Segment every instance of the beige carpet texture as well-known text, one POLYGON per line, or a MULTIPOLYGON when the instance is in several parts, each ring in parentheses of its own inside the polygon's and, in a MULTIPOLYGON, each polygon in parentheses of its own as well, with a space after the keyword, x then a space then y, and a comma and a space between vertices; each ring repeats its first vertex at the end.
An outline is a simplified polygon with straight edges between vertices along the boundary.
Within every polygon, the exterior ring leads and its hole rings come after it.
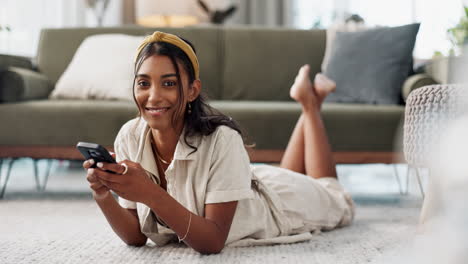
POLYGON ((415 233, 421 204, 421 200, 396 196, 392 198, 375 201, 364 199, 360 203, 358 198, 355 222, 351 226, 314 235, 313 239, 307 242, 284 245, 237 248, 226 248, 218 255, 202 255, 182 244, 171 244, 162 248, 149 243, 144 247, 138 248, 127 246, 114 234, 94 201, 86 198, 56 198, 8 200, 0 201, 0 263, 156 263, 318 263, 322 264, 351 263, 380 263, 388 255, 395 255, 411 240, 415 233))

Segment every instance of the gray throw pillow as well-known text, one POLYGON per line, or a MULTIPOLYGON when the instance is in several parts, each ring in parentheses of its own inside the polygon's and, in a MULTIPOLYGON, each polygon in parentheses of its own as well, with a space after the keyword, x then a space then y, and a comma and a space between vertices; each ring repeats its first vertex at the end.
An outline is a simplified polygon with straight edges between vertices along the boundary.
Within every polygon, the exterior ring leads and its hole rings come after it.
POLYGON ((420 24, 412 24, 398 27, 387 27, 358 32, 338 32, 335 39, 329 62, 325 74, 337 83, 337 90, 326 98, 326 102, 364 103, 375 104, 399 104, 401 100, 401 88, 412 69, 412 55, 416 37, 420 24))

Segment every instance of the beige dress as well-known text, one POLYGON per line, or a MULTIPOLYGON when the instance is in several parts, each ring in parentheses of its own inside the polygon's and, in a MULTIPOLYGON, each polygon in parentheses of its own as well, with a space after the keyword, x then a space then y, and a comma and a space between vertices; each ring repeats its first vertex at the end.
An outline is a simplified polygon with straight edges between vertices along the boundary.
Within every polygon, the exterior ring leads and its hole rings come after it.
MULTIPOLYGON (((226 243, 227 246, 242 246, 300 242, 312 238, 311 231, 333 228, 349 224, 354 217, 354 206, 350 197, 343 189, 335 178, 326 178, 314 179, 308 176, 288 170, 268 165, 251 165, 241 137, 237 131, 225 126, 220 126, 211 135, 191 138, 190 143, 199 149, 195 152, 185 143, 182 136, 177 144, 172 162, 165 172, 167 184, 167 192, 192 213, 203 216, 205 204, 239 201, 226 243)), ((115 140, 115 150, 118 162, 127 159, 138 163, 153 176, 153 180, 159 184, 159 177, 150 142, 151 131, 144 119, 132 119, 121 128, 115 140)), ((119 204, 125 208, 137 209, 142 233, 158 245, 163 245, 172 241, 177 241, 177 237, 173 231, 159 224, 156 216, 145 204, 137 203, 119 197, 119 204)))

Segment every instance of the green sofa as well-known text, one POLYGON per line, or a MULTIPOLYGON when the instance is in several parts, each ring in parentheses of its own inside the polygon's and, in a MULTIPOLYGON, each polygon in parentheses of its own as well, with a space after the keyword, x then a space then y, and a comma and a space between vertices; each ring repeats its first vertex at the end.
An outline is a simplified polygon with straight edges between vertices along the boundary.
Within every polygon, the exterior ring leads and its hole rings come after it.
MULTIPOLYGON (((302 30, 255 28, 203 27, 187 28, 159 28, 159 30, 175 33, 189 39, 195 46, 200 59, 203 88, 208 94, 212 105, 238 121, 256 147, 250 153, 252 160, 259 162, 279 162, 301 110, 299 104, 289 98, 289 89, 300 66, 307 63, 311 65, 312 74, 319 72, 325 49, 326 35, 325 30, 302 30)), ((0 55, 0 122, 2 126, 0 133, 0 158, 30 157, 36 159, 82 159, 74 147, 78 141, 96 142, 111 147, 119 128, 128 120, 136 116, 137 110, 132 102, 95 100, 53 100, 48 97, 55 84, 66 68, 83 39, 93 34, 120 33, 135 35, 146 35, 157 29, 137 27, 115 28, 83 28, 45 29, 41 32, 37 55, 33 60, 19 57, 0 55)), ((404 112, 404 105, 371 105, 326 103, 322 109, 322 115, 337 163, 357 163, 392 162, 395 152, 395 139, 401 130, 400 126, 404 112)), ((432 82, 428 76, 421 74, 409 78, 402 88, 406 96, 412 89, 432 82)))

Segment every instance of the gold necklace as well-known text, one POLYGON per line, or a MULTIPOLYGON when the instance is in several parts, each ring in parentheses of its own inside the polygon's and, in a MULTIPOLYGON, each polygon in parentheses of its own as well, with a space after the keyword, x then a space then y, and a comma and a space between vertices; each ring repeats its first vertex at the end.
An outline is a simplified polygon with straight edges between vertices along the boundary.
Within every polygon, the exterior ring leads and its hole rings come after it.
POLYGON ((171 162, 166 161, 160 157, 158 152, 157 151, 156 149, 156 155, 159 160, 163 163, 167 165, 171 164, 169 163, 171 162))
POLYGON ((155 153, 157 158, 163 163, 167 165, 168 165, 170 164, 171 163, 163 159, 160 155, 158 151, 155 143, 152 137, 151 139, 151 144, 155 153))

